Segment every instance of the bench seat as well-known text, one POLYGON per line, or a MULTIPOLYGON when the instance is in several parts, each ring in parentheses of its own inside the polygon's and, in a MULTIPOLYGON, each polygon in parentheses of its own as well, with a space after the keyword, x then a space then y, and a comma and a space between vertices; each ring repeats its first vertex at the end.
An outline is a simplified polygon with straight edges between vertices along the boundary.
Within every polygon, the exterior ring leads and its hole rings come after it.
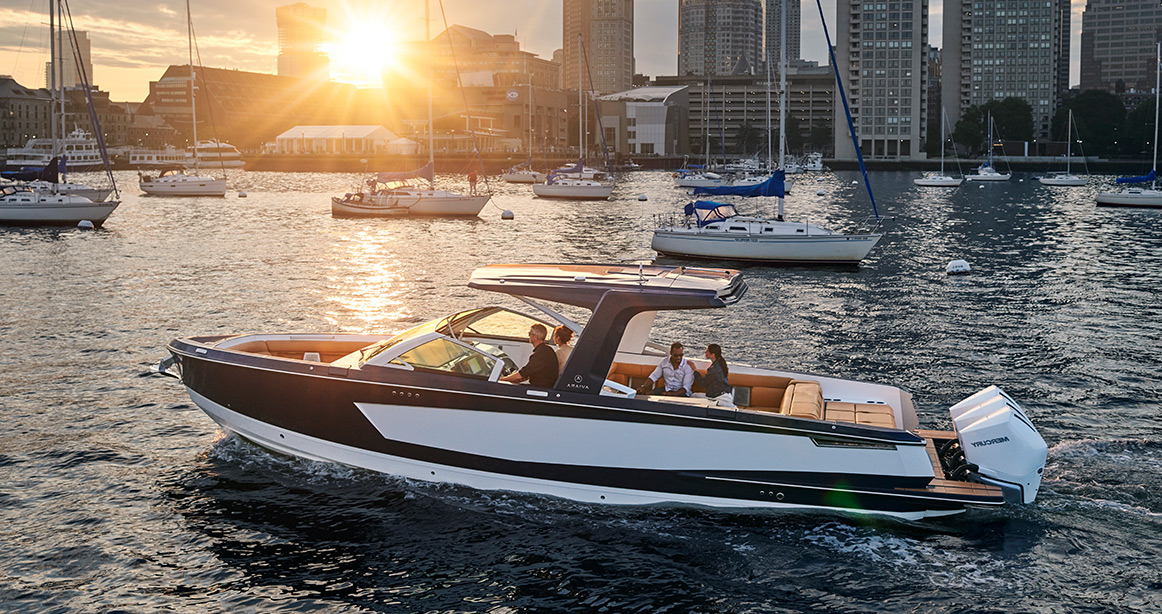
MULTIPOLYGON (((895 415, 891 406, 880 403, 860 403, 824 400, 820 382, 811 380, 794 380, 785 377, 734 373, 729 374, 729 382, 735 389, 744 388, 750 389, 748 403, 740 403, 741 395, 736 393, 736 405, 751 410, 772 412, 796 417, 890 428, 896 428, 895 415)), ((653 371, 656 365, 641 365, 629 363, 613 363, 608 379, 623 385, 641 384, 653 371)), ((693 392, 703 392, 696 384, 693 392)), ((699 362, 691 361, 697 369, 699 362)))

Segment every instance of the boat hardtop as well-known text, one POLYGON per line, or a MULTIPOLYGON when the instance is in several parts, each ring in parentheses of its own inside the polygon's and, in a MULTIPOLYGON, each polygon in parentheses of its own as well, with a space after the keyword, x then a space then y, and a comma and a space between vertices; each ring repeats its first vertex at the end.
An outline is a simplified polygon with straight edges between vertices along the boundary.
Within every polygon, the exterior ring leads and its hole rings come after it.
MULTIPOLYGON (((708 399, 695 382, 692 396, 672 396, 641 392, 653 386, 648 376, 666 357, 666 346, 650 342, 649 333, 658 311, 725 307, 739 301, 748 287, 739 271, 678 266, 615 264, 515 264, 482 266, 471 274, 469 287, 513 296, 540 312, 536 317, 498 305, 479 307, 432 320, 393 335, 337 334, 256 334, 173 339, 161 371, 174 369, 196 404, 224 428, 272 450, 423 480, 544 494, 597 503, 626 504, 678 503, 719 507, 809 508, 869 512, 911 518, 957 513, 969 506, 996 506, 1008 501, 1033 501, 1048 450, 1021 407, 997 387, 988 387, 951 408, 954 431, 921 431, 910 393, 894 386, 735 364, 730 365, 731 394, 708 399), (527 362, 534 349, 527 332, 535 324, 564 325, 580 334, 553 387, 510 385, 500 379, 527 362), (583 326, 542 301, 593 310, 583 326)), ((700 372, 708 361, 690 360, 700 372)))

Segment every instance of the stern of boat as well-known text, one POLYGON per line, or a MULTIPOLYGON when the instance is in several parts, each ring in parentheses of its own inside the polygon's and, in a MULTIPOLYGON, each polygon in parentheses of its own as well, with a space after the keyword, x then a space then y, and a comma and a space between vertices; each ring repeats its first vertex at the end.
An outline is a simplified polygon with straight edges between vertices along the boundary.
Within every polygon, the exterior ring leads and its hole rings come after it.
POLYGON ((990 386, 956 404, 949 410, 955 429, 955 439, 950 439, 939 448, 937 456, 944 470, 952 480, 967 480, 1000 487, 1007 503, 1032 503, 1038 493, 1047 456, 1047 445, 1021 406, 997 386, 990 386))

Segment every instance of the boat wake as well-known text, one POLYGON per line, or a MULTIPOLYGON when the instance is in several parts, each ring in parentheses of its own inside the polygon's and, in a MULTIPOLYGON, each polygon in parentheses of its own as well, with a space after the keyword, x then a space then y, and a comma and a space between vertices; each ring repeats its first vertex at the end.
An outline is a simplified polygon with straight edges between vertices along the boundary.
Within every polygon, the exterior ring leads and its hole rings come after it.
POLYGON ((986 586, 1008 589, 1019 589, 1026 584, 1019 570, 1024 564, 1020 558, 1007 557, 1003 552, 986 551, 980 548, 966 547, 966 537, 931 534, 925 539, 896 534, 879 527, 860 526, 831 521, 802 535, 802 540, 821 550, 838 555, 847 560, 858 559, 878 567, 886 567, 905 574, 914 581, 925 581, 938 588, 964 588, 986 586))
POLYGON ((1157 476, 1162 475, 1162 443, 1148 439, 1084 439, 1059 443, 1050 450, 1045 483, 1050 497, 1045 503, 1047 507, 1062 507, 1079 506, 1089 509, 1101 509, 1117 515, 1127 515, 1153 522, 1162 519, 1162 495, 1158 494, 1159 481, 1157 476))

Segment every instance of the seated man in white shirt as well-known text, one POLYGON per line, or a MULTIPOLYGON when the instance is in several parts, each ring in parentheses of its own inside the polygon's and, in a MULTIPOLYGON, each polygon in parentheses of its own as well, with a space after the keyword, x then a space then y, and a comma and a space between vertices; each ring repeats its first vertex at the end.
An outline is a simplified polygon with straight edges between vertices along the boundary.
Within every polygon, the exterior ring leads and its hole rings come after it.
POLYGON ((676 342, 671 345, 669 357, 661 362, 655 370, 649 376, 651 383, 642 385, 639 392, 657 395, 674 396, 687 396, 691 394, 694 378, 694 370, 691 364, 683 358, 683 346, 676 342))

